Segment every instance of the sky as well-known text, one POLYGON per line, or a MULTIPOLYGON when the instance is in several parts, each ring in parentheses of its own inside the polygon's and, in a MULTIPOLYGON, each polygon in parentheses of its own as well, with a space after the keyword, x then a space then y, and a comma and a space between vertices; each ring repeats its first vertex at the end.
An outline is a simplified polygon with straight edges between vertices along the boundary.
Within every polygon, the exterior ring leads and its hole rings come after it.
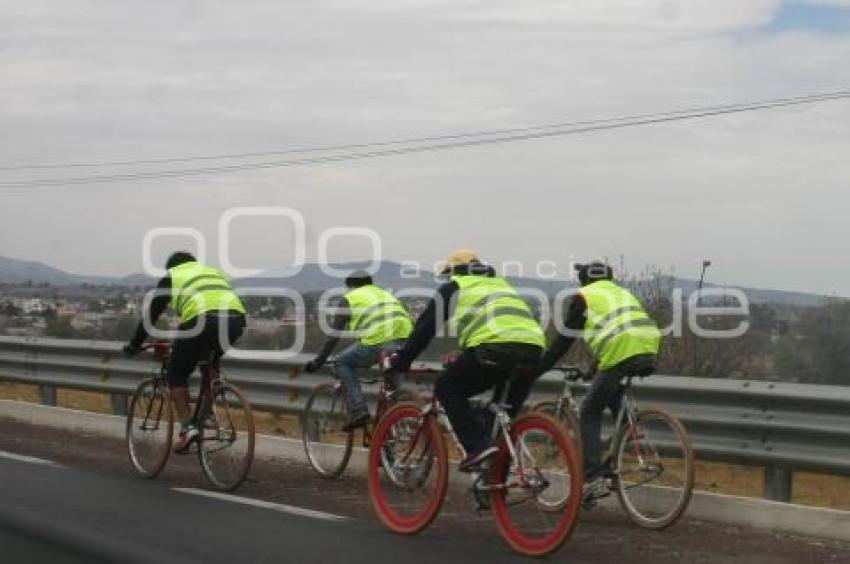
MULTIPOLYGON (((80 163, 227 154, 378 141, 640 114, 850 89, 850 0, 521 0, 472 0, 150 1, 145 2, 1 0, 0 9, 0 182, 197 166, 193 163, 38 170, 9 170, 19 165, 80 163)), ((432 264, 456 247, 470 247, 496 265, 518 260, 532 276, 539 261, 555 261, 563 275, 571 261, 604 256, 636 273, 650 264, 695 279, 704 258, 713 260, 705 279, 715 283, 850 295, 850 257, 847 252, 850 169, 850 100, 441 152, 152 180, 0 189, 0 255, 42 261, 70 271, 92 274, 124 274, 144 269, 143 241, 152 228, 183 226, 204 236, 208 262, 248 269, 279 268, 296 261, 368 259, 374 252, 366 236, 329 235, 329 228, 366 227, 380 236, 382 258, 432 264), (285 217, 237 217, 223 252, 219 227, 226 213, 240 207, 290 208, 304 218, 305 251, 297 254, 294 224, 285 217)), ((182 235, 156 237, 150 254, 158 264, 171 248, 192 247, 182 235)))

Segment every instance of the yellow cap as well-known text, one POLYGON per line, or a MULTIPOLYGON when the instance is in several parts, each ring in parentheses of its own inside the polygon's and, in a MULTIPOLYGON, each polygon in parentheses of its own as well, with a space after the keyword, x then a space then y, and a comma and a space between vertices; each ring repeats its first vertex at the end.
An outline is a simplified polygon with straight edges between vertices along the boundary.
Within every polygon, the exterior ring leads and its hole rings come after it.
POLYGON ((456 250, 449 254, 443 262, 442 273, 445 273, 456 267, 473 263, 480 262, 476 253, 470 249, 464 248, 456 250))

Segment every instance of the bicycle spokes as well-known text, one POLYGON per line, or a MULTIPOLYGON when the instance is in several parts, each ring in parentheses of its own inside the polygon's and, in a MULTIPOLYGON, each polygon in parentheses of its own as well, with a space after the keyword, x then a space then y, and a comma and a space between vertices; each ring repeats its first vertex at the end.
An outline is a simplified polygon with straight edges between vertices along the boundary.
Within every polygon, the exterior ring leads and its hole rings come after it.
POLYGON ((448 457, 441 433, 433 417, 421 415, 417 406, 403 404, 389 410, 380 421, 375 429, 369 460, 369 488, 374 507, 382 521, 394 531, 409 534, 420 530, 429 524, 439 510, 446 489, 448 457))
POLYGON ((510 442, 503 441, 497 454, 492 460, 490 489, 493 512, 503 536, 514 549, 526 555, 543 555, 555 550, 571 532, 578 513, 581 484, 578 465, 578 456, 575 446, 563 428, 550 416, 532 412, 517 418, 512 425, 510 432, 510 442))
POLYGON ((675 521, 687 505, 693 482, 693 455, 685 430, 675 418, 659 410, 647 410, 639 413, 632 423, 621 434, 617 450, 617 463, 618 473, 617 488, 622 505, 631 519, 643 527, 661 528, 675 521))
POLYGON ((253 415, 249 404, 240 391, 231 385, 214 386, 215 394, 209 405, 209 411, 201 411, 199 424, 201 433, 199 453, 204 472, 213 484, 222 489, 230 490, 236 487, 246 476, 253 458, 254 442, 254 426, 253 415))
POLYGON ((130 402, 126 426, 126 437, 129 457, 134 470, 142 477, 151 478, 157 475, 163 468, 170 454, 173 429, 173 418, 169 403, 169 398, 164 389, 156 380, 149 379, 139 385, 130 402))

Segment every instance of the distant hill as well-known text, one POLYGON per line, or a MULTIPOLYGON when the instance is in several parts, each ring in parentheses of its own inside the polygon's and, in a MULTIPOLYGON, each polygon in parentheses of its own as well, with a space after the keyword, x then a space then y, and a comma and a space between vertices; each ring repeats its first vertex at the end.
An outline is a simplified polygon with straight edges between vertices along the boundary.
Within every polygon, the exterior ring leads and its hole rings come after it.
MULTIPOLYGON (((97 276, 69 273, 39 262, 21 260, 0 256, 0 283, 15 284, 25 284, 29 281, 35 284, 46 283, 59 286, 87 284, 95 285, 150 286, 155 285, 155 278, 139 273, 121 277, 97 276)), ((339 276, 332 276, 317 264, 308 262, 299 269, 293 267, 269 270, 256 277, 236 279, 233 284, 238 287, 259 287, 286 288, 303 293, 341 287, 346 273, 367 267, 367 262, 349 262, 329 265, 341 272, 339 276)), ((430 272, 424 271, 415 272, 405 265, 392 261, 382 261, 373 276, 379 284, 394 290, 417 288, 432 289, 437 287, 438 283, 430 272)), ((740 287, 752 302, 810 306, 822 304, 827 298, 822 295, 766 289, 740 287)), ((541 291, 550 297, 568 285, 567 281, 524 277, 509 277, 516 286, 541 291)), ((697 289, 697 281, 685 279, 675 279, 672 284, 682 289, 686 296, 697 289)), ((705 284, 704 288, 717 288, 716 284, 705 284)))
POLYGON ((146 286, 154 283, 154 279, 143 274, 137 274, 121 277, 100 276, 69 273, 37 261, 28 261, 0 256, 0 282, 10 284, 25 284, 29 282, 36 284, 49 284, 59 286, 79 285, 83 284, 100 285, 146 286))

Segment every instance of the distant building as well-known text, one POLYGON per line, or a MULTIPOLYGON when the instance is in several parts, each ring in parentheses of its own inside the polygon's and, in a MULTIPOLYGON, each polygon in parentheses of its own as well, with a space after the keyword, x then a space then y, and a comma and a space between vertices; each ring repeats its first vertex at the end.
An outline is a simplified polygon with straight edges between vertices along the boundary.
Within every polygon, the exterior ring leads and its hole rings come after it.
POLYGON ((20 307, 24 315, 39 315, 45 313, 50 306, 46 301, 39 298, 33 298, 29 299, 25 299, 21 301, 20 307))
POLYGON ((56 313, 58 317, 72 317, 76 316, 79 312, 78 307, 72 304, 61 304, 56 306, 56 313))

